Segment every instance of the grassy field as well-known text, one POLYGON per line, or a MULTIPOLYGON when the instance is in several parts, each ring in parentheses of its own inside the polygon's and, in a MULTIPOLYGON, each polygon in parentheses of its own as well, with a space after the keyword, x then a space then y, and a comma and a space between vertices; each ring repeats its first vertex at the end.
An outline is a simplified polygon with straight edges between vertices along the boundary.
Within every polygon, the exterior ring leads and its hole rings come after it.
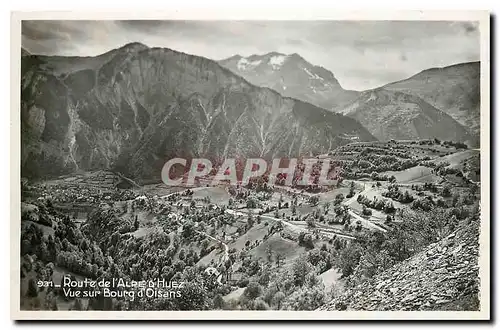
POLYGON ((273 255, 280 254, 284 256, 288 262, 291 262, 307 250, 303 247, 299 246, 298 243, 288 239, 283 238, 277 233, 272 235, 261 244, 257 247, 251 250, 250 253, 252 255, 263 260, 267 260, 267 251, 268 247, 272 251, 273 255))
POLYGON ((425 183, 438 182, 440 181, 440 177, 432 173, 432 169, 428 167, 422 166, 417 166, 401 171, 389 171, 382 173, 389 176, 394 175, 398 183, 425 183))

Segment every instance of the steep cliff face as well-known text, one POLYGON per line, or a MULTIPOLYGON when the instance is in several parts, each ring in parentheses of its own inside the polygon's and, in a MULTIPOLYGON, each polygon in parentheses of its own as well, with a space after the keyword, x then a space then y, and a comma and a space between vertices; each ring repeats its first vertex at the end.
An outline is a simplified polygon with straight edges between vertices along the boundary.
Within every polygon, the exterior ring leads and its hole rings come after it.
POLYGON ((474 145, 474 138, 469 134, 467 130, 447 114, 435 108, 419 97, 400 92, 382 89, 373 90, 364 92, 353 102, 339 112, 345 115, 354 118, 364 125, 374 136, 381 140, 386 141, 392 139, 421 139, 436 138, 440 139, 467 142, 474 145))
POLYGON ((428 69, 417 74, 407 79, 384 86, 387 90, 399 91, 418 96, 433 106, 445 112, 462 125, 468 129, 471 134, 479 136, 480 127, 480 62, 470 62, 439 68, 428 69))
POLYGON ((252 55, 248 57, 243 57, 238 55, 219 61, 220 64, 246 79, 253 84, 274 89, 283 95, 305 101, 325 109, 332 110, 345 104, 356 98, 358 92, 343 89, 333 73, 320 66, 313 65, 297 54, 284 55, 280 53, 274 52, 262 55, 252 55))
POLYGON ((354 119, 331 113, 307 103, 284 97, 269 89, 256 87, 210 60, 162 48, 149 48, 140 44, 131 44, 96 57, 74 58, 35 56, 22 56, 21 106, 22 130, 22 175, 34 177, 56 175, 81 170, 111 168, 119 170, 135 178, 159 177, 164 162, 171 157, 256 157, 295 156, 324 152, 354 139, 367 141, 376 139, 354 119))

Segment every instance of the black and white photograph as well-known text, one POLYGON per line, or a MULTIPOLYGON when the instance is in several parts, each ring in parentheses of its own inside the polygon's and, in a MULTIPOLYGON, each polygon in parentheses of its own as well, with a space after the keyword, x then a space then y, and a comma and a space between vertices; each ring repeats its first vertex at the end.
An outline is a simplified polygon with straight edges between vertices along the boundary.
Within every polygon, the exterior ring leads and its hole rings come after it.
POLYGON ((14 317, 19 319, 103 317, 95 311, 106 311, 107 318, 150 317, 142 311, 163 312, 154 318, 206 317, 246 319, 348 318, 381 317, 386 313, 409 319, 432 314, 435 318, 488 319, 490 306, 489 195, 489 13, 472 11, 451 14, 407 12, 395 15, 320 18, 256 19, 159 17, 84 15, 18 13, 12 17, 13 61, 19 69, 13 74, 12 151, 16 156, 11 225, 14 317))

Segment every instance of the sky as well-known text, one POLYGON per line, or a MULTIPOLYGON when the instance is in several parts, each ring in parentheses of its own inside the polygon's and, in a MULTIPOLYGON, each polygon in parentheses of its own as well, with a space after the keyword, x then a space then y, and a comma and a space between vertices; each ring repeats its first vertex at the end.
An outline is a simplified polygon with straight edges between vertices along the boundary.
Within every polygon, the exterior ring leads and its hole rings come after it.
POLYGON ((145 21, 43 21, 22 21, 22 46, 32 54, 74 56, 95 56, 131 42, 139 42, 151 47, 163 47, 216 60, 224 59, 237 54, 244 56, 274 52, 286 54, 297 53, 311 63, 329 69, 345 89, 364 90, 378 87, 391 82, 407 78, 425 69, 446 66, 463 62, 480 61, 479 23, 464 21, 457 22, 447 21, 236 21, 182 21, 178 20, 158 21, 149 20, 145 21))

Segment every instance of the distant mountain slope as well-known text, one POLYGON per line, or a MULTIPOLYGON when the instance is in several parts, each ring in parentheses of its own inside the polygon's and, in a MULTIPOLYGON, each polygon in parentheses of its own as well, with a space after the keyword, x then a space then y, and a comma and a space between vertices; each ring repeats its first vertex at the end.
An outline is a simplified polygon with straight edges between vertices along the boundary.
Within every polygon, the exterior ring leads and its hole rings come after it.
POLYGON ((355 101, 338 112, 356 119, 363 125, 376 137, 380 140, 385 141, 392 139, 423 139, 434 138, 464 142, 473 140, 468 131, 447 114, 435 108, 420 98, 419 97, 399 92, 387 90, 381 88, 364 92, 363 91, 355 101))
POLYGON ((320 308, 320 310, 362 310, 385 311, 416 310, 479 310, 479 275, 478 271, 479 243, 479 222, 473 222, 458 229, 446 238, 429 246, 425 250, 394 266, 353 288, 348 290, 343 294, 320 308))
POLYGON ((22 175, 30 177, 58 175, 79 170, 114 168, 134 178, 159 178, 163 164, 171 157, 256 157, 294 156, 322 153, 353 140, 371 141, 376 139, 354 119, 330 112, 307 103, 284 97, 272 90, 254 86, 211 60, 162 48, 150 48, 135 42, 96 57, 75 57, 23 56, 21 90, 21 149, 22 175))
POLYGON ((274 89, 282 95, 299 99, 330 110, 347 103, 355 98, 359 94, 356 91, 344 90, 331 72, 319 66, 316 66, 308 62, 297 54, 286 55, 279 53, 273 52, 263 55, 252 55, 248 57, 243 57, 238 55, 219 61, 220 64, 246 79, 253 84, 274 89))
POLYGON ((21 56, 26 56, 31 55, 31 53, 25 49, 23 48, 21 48, 21 56))
POLYGON ((392 138, 424 138, 433 137, 458 140, 476 146, 479 142, 479 62, 466 63, 438 69, 429 69, 405 80, 389 84, 375 90, 374 95, 384 90, 382 104, 374 104, 370 98, 372 91, 360 92, 344 90, 331 72, 321 67, 312 65, 297 54, 287 55, 274 52, 269 54, 244 57, 237 55, 218 62, 254 84, 271 88, 283 95, 300 99, 330 110, 350 115, 358 120, 378 138, 384 140, 392 138), (464 133, 462 127, 455 125, 451 118, 466 128, 468 133, 464 133), (451 117, 443 116, 440 110, 451 117), (381 113, 374 113, 376 108, 381 113), (418 115, 426 112, 426 116, 418 115), (353 107, 359 110, 353 112, 353 107))
POLYGON ((478 135, 480 128, 480 62, 470 62, 439 68, 428 69, 417 74, 407 79, 389 84, 382 88, 389 90, 399 91, 418 96, 436 108, 445 112, 468 129, 473 134, 478 135))

